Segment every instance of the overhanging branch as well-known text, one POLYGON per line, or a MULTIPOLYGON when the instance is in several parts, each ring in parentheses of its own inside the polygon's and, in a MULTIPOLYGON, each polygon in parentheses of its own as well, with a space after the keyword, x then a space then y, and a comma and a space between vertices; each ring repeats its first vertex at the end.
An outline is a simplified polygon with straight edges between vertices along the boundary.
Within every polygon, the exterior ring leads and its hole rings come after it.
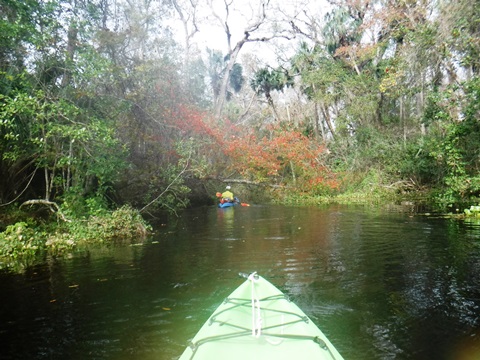
POLYGON ((20 205, 20 208, 27 205, 43 205, 47 207, 52 213, 56 213, 63 221, 67 222, 71 222, 71 220, 67 219, 61 211, 60 207, 54 202, 48 200, 40 199, 32 199, 34 200, 30 200, 26 201, 20 205))

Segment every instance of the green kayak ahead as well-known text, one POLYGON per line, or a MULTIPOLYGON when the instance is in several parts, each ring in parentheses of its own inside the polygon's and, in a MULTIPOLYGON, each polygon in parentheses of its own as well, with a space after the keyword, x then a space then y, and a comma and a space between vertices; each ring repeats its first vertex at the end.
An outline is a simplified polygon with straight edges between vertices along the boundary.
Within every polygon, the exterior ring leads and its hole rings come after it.
POLYGON ((214 312, 193 339, 182 355, 179 360, 250 360, 261 359, 290 360, 294 359, 339 360, 343 358, 322 332, 305 314, 299 307, 289 300, 287 296, 266 280, 255 273, 244 276, 248 279, 234 291, 214 312))

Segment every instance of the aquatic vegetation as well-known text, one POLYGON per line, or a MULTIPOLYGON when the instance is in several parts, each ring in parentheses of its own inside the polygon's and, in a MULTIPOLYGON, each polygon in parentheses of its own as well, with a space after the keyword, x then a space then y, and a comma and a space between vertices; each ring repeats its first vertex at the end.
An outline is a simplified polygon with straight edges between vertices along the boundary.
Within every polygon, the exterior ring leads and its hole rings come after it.
POLYGON ((480 206, 476 206, 472 205, 469 209, 465 209, 464 212, 467 217, 469 217, 480 218, 480 206))
POLYGON ((15 259, 21 254, 24 255, 34 255, 39 248, 40 244, 35 230, 25 222, 18 222, 18 223, 8 226, 6 230, 0 234, 0 256, 15 259))
POLYGON ((124 206, 113 211, 91 216, 87 219, 83 218, 77 218, 63 224, 55 224, 54 230, 50 229, 53 225, 33 222, 29 223, 21 222, 8 226, 4 232, 0 233, 0 269, 9 268, 17 271, 34 262, 44 254, 58 256, 71 251, 85 249, 88 245, 99 244, 107 244, 141 242, 151 232, 151 228, 141 216, 138 211, 129 206, 124 206))
POLYGON ((471 205, 469 209, 464 209, 465 219, 466 222, 473 224, 480 225, 480 206, 476 205, 471 205))

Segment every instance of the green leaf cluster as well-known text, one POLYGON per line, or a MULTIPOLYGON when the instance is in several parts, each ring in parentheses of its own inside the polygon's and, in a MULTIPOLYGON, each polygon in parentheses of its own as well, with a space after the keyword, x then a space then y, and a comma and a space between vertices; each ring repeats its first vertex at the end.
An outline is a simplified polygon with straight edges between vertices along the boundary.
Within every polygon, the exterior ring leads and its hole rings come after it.
POLYGON ((87 201, 92 213, 89 217, 76 218, 68 222, 55 226, 45 222, 31 221, 27 222, 21 221, 6 227, 5 231, 0 232, 0 269, 6 268, 16 271, 21 271, 26 267, 42 260, 45 254, 54 255, 61 255, 75 251, 82 251, 92 245, 103 244, 107 245, 120 243, 122 244, 141 243, 152 230, 151 226, 147 224, 138 211, 129 206, 124 206, 112 211, 107 211, 97 204, 87 201))

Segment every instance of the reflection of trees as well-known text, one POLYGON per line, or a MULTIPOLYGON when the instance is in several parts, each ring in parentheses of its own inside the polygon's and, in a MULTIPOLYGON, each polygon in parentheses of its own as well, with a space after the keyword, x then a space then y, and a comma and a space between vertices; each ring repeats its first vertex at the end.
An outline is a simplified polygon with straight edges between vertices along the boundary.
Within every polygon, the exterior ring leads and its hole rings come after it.
POLYGON ((328 336, 346 359, 446 359, 447 353, 463 340, 478 348, 480 284, 479 229, 456 221, 343 208, 242 207, 221 210, 213 207, 187 211, 172 225, 159 228, 153 242, 136 247, 124 246, 99 249, 71 259, 50 259, 45 266, 30 268, 23 276, 1 277, 3 300, 0 334, 15 333, 36 350, 39 346, 61 352, 73 349, 80 339, 88 346, 101 339, 116 338, 134 348, 132 332, 124 332, 127 323, 115 322, 129 320, 128 327, 146 325, 155 329, 151 335, 146 334, 145 342, 152 340, 163 325, 161 337, 173 338, 180 343, 185 340, 181 332, 171 330, 174 325, 162 323, 168 315, 184 321, 189 315, 194 317, 187 330, 193 335, 203 323, 218 302, 242 281, 235 275, 240 271, 257 271, 294 298, 296 302, 328 336), (59 345, 55 334, 61 334, 63 343, 59 345), (142 319, 145 313, 155 316, 142 319))
POLYGON ((217 213, 218 215, 218 223, 217 232, 220 236, 223 232, 223 236, 228 237, 232 237, 234 234, 234 225, 235 227, 234 218, 235 210, 232 206, 231 208, 220 209, 219 208, 217 213))
POLYGON ((445 338, 445 334, 449 332, 452 343, 479 326, 478 313, 479 305, 471 299, 478 299, 479 290, 478 286, 474 288, 468 278, 473 270, 469 261, 468 245, 460 234, 458 228, 449 229, 457 224, 435 219, 409 219, 404 223, 400 223, 398 214, 390 218, 381 214, 376 215, 356 214, 352 217, 343 216, 340 228, 340 236, 336 234, 341 247, 339 251, 330 255, 334 270, 340 264, 346 264, 346 272, 333 272, 336 276, 332 276, 332 266, 326 268, 326 280, 340 288, 342 300, 350 298, 349 304, 358 314, 358 322, 372 338, 372 342, 384 358, 394 358, 400 353, 414 354, 419 350, 411 347, 430 345, 430 356, 441 358, 442 351, 452 346, 445 338))
MULTIPOLYGON (((396 213, 391 214, 343 208, 325 210, 316 208, 268 207, 235 208, 233 228, 228 226, 228 220, 215 209, 193 211, 176 226, 178 233, 172 236, 170 254, 158 273, 169 273, 172 279, 195 277, 195 290, 203 295, 237 283, 236 273, 240 271, 257 271, 294 298, 295 302, 321 327, 339 348, 352 349, 343 354, 347 358, 356 358, 356 351, 363 351, 367 358, 397 359, 413 357, 420 358, 444 358, 441 353, 452 348, 452 344, 478 328, 479 262, 474 231, 443 219, 413 217, 396 213), (221 285, 211 283, 212 273, 221 285), (354 345, 345 339, 358 339, 354 345), (209 284, 199 285, 205 279, 209 284)), ((189 288, 181 292, 187 298, 189 288)), ((167 251, 159 246, 156 251, 167 251)))

